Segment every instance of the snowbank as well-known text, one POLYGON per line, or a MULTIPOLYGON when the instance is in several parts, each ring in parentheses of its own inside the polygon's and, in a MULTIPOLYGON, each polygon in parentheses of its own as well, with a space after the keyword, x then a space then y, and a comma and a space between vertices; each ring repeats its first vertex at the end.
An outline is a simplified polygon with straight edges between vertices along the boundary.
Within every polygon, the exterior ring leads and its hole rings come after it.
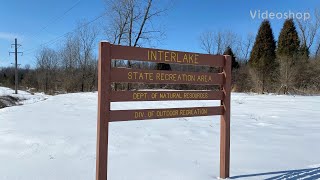
POLYGON ((38 93, 32 94, 28 92, 24 91, 18 91, 18 94, 13 94, 16 92, 12 89, 4 87, 0 87, 0 97, 10 96, 11 97, 15 97, 13 98, 18 99, 18 103, 19 105, 24 104, 30 104, 47 99, 48 95, 46 95, 43 93, 38 93))

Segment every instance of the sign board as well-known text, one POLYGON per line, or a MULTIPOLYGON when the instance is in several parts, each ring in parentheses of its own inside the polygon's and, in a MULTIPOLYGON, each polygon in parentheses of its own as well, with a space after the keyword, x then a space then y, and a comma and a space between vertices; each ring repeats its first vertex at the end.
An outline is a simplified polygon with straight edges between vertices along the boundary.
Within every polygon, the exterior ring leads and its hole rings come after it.
POLYGON ((108 128, 109 122, 140 120, 149 120, 171 118, 220 115, 221 126, 220 135, 220 177, 225 178, 229 177, 230 156, 230 102, 231 80, 231 60, 230 56, 214 55, 195 53, 156 49, 142 48, 113 45, 107 42, 101 42, 99 49, 98 82, 98 112, 97 135, 96 180, 107 180, 108 144, 108 128), (165 109, 150 109, 128 110, 110 110, 110 102, 141 101, 168 101, 170 100, 221 100, 221 106, 209 107, 173 108, 165 109), (146 70, 137 69, 117 68, 111 68, 111 60, 126 60, 145 61, 159 63, 169 63, 207 66, 212 67, 219 67, 222 71, 219 73, 188 72, 172 71, 146 70), (207 85, 220 85, 220 91, 112 91, 111 86, 112 82, 135 83, 160 84, 184 84, 207 85))

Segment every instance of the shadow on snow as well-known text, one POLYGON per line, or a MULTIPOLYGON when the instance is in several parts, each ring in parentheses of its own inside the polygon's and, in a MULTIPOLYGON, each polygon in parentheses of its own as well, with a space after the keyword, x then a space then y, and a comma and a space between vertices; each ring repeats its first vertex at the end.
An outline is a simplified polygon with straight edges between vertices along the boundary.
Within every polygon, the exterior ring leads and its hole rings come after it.
POLYGON ((262 173, 250 174, 243 175, 233 176, 228 179, 234 179, 259 176, 272 175, 276 175, 273 177, 267 178, 264 180, 282 180, 280 179, 293 180, 300 179, 307 180, 311 180, 320 179, 320 167, 318 167, 316 168, 301 169, 281 171, 269 172, 262 173))

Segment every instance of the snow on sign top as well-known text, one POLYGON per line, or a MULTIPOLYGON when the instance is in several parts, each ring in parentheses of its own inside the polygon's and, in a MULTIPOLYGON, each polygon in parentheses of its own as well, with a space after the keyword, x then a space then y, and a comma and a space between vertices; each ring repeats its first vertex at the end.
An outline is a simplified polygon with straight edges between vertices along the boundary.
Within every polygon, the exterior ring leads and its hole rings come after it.
POLYGON ((99 50, 98 83, 98 131, 96 180, 107 180, 108 130, 108 126, 109 122, 153 119, 161 119, 170 118, 221 115, 221 124, 220 163, 220 177, 225 178, 229 177, 230 152, 230 103, 231 81, 231 60, 230 56, 213 55, 146 48, 142 48, 113 45, 107 42, 101 42, 99 50), (111 102, 128 101, 162 101, 165 100, 221 100, 221 106, 156 109, 118 110, 111 110, 110 107, 111 102), (146 61, 158 63, 168 63, 196 65, 220 67, 221 73, 189 72, 153 70, 121 68, 111 68, 111 59, 117 60, 121 59, 126 60, 146 61), (112 82, 129 83, 166 84, 182 84, 205 85, 220 85, 221 91, 126 91, 112 91, 111 86, 112 82))
POLYGON ((111 45, 112 52, 111 59, 116 59, 114 60, 121 59, 129 60, 146 61, 158 63, 173 63, 180 64, 199 65, 217 67, 223 67, 224 63, 224 56, 220 55, 201 54, 199 53, 185 52, 166 50, 159 49, 141 48, 124 46, 116 45, 111 45))

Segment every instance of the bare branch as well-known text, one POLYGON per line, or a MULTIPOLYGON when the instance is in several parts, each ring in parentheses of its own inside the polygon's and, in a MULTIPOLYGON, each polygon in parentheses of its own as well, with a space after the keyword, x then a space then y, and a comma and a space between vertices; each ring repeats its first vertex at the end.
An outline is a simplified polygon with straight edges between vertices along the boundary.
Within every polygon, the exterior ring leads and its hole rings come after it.
POLYGON ((320 11, 317 9, 314 10, 313 18, 311 18, 307 20, 300 19, 296 19, 296 20, 298 27, 299 34, 301 41, 302 45, 303 45, 308 48, 309 51, 314 44, 316 39, 317 34, 319 33, 320 25, 320 11))
POLYGON ((209 31, 208 31, 206 32, 205 32, 201 34, 199 39, 200 41, 200 45, 201 49, 203 49, 206 53, 211 54, 213 54, 214 48, 213 44, 214 42, 214 36, 213 32, 209 31))
POLYGON ((148 0, 148 2, 145 12, 144 18, 141 24, 140 29, 135 41, 134 45, 133 45, 134 47, 137 46, 138 41, 141 35, 146 22, 148 20, 148 16, 152 2, 152 0, 148 0))
POLYGON ((246 41, 240 41, 241 57, 241 59, 247 61, 249 57, 248 57, 252 48, 252 47, 254 43, 254 36, 251 32, 250 34, 248 34, 245 40, 246 41))

